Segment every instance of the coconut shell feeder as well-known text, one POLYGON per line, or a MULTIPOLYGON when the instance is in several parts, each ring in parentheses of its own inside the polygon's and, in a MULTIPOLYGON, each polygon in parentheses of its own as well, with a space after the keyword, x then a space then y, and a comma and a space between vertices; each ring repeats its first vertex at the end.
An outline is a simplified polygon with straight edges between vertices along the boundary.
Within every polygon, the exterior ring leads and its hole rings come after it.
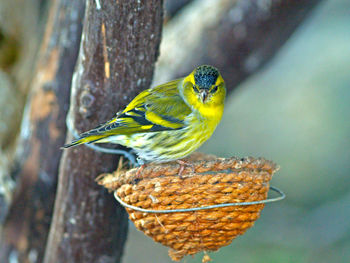
MULTIPOLYGON (((186 255, 193 255, 199 252, 215 251, 231 243, 237 236, 245 233, 259 217, 265 203, 283 199, 284 195, 279 189, 271 188, 279 193, 280 197, 272 199, 267 199, 269 188, 269 182, 278 168, 273 162, 260 158, 256 159, 251 157, 243 158, 218 158, 214 156, 195 153, 184 161, 192 165, 187 165, 179 177, 180 165, 175 162, 159 164, 149 164, 140 173, 137 168, 125 171, 120 169, 113 173, 100 175, 97 179, 97 183, 114 192, 115 198, 125 207, 136 227, 154 240, 170 248, 169 255, 174 261, 178 261, 186 255)), ((206 253, 202 262, 210 261, 210 257, 206 253)))

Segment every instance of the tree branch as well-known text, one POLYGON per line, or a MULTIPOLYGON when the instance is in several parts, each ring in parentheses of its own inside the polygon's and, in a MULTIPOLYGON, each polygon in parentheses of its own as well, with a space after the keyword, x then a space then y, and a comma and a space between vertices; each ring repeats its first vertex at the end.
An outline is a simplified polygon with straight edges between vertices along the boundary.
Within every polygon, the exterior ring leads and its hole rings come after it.
MULTIPOLYGON (((73 83, 70 110, 70 116, 77 130, 81 132, 91 128, 113 117, 115 113, 123 108, 136 94, 150 85, 155 61, 158 55, 158 48, 161 36, 162 14, 162 1, 153 0, 149 1, 116 1, 112 0, 98 1, 88 0, 85 17, 82 41, 73 83)), ((59 183, 55 205, 54 216, 50 231, 50 236, 45 256, 45 262, 113 262, 120 261, 123 245, 125 241, 128 221, 124 209, 118 206, 111 196, 93 181, 99 174, 116 169, 117 157, 96 152, 84 146, 80 146, 64 152, 60 165, 59 183)), ((71 140, 73 136, 68 136, 67 143, 71 140)))

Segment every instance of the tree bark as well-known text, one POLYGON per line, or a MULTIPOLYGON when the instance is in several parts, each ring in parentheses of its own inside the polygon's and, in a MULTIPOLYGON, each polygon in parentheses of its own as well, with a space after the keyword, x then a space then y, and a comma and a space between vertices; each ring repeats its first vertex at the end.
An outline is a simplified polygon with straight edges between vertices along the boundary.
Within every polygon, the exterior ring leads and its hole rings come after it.
POLYGON ((21 166, 16 174, 18 181, 12 204, 3 229, 3 233, 0 245, 0 254, 1 262, 10 262, 10 255, 16 257, 19 262, 42 262, 52 214, 57 182, 59 160, 62 152, 59 148, 64 142, 66 135, 65 117, 68 109, 72 75, 78 54, 85 3, 81 0, 55 0, 50 3, 50 8, 45 33, 39 54, 37 66, 32 84, 32 90, 27 103, 24 119, 21 129, 21 137, 18 146, 19 157, 17 165, 21 166))
POLYGON ((181 77, 189 73, 197 66, 203 64, 210 64, 219 68, 226 82, 228 91, 232 91, 240 82, 258 70, 277 53, 278 49, 284 44, 295 30, 305 19, 313 8, 318 4, 321 0, 275 0, 267 1, 245 0, 222 0, 212 1, 196 0, 185 6, 183 11, 173 18, 164 28, 162 44, 160 51, 161 55, 158 61, 153 84, 160 84, 165 81, 181 77))
MULTIPOLYGON (((70 111, 69 117, 79 132, 85 131, 113 117, 116 112, 120 110, 138 93, 143 89, 148 88, 151 82, 154 65, 158 55, 158 49, 161 36, 162 16, 163 12, 162 1, 153 0, 149 1, 140 1, 88 0, 86 10, 80 51, 72 87, 70 111)), ((64 151, 60 166, 59 181, 55 204, 54 215, 50 230, 49 240, 45 255, 45 262, 119 262, 126 236, 128 222, 126 213, 107 192, 97 185, 94 179, 101 173, 109 172, 116 168, 118 156, 103 154, 82 146, 64 151)), ((66 142, 70 142, 73 136, 69 135, 66 142)))

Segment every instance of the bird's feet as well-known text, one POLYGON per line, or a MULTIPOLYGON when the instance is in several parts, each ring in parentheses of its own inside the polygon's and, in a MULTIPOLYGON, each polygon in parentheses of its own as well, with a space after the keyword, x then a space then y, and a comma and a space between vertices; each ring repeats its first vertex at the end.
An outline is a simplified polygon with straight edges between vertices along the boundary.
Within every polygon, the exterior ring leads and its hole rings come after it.
POLYGON ((139 178, 141 174, 141 173, 144 169, 146 166, 146 164, 142 164, 138 169, 136 173, 136 178, 139 178))
POLYGON ((195 173, 195 170, 194 165, 188 162, 181 160, 176 160, 176 161, 180 166, 180 168, 178 174, 181 178, 183 172, 185 168, 185 166, 191 167, 192 169, 192 173, 195 173))
POLYGON ((147 164, 146 164, 144 160, 139 157, 136 158, 137 163, 139 166, 139 167, 136 173, 136 178, 137 178, 141 179, 139 178, 140 176, 142 171, 143 171, 147 164))

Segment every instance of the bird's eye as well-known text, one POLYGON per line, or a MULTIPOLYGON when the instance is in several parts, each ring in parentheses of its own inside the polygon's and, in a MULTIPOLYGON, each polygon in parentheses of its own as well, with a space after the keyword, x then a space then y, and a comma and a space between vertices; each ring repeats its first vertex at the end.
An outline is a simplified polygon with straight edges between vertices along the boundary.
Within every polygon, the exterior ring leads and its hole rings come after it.
POLYGON ((197 94, 199 92, 198 88, 193 84, 193 89, 197 94))
POLYGON ((219 86, 214 86, 210 91, 210 93, 215 93, 217 91, 218 87, 219 86))

